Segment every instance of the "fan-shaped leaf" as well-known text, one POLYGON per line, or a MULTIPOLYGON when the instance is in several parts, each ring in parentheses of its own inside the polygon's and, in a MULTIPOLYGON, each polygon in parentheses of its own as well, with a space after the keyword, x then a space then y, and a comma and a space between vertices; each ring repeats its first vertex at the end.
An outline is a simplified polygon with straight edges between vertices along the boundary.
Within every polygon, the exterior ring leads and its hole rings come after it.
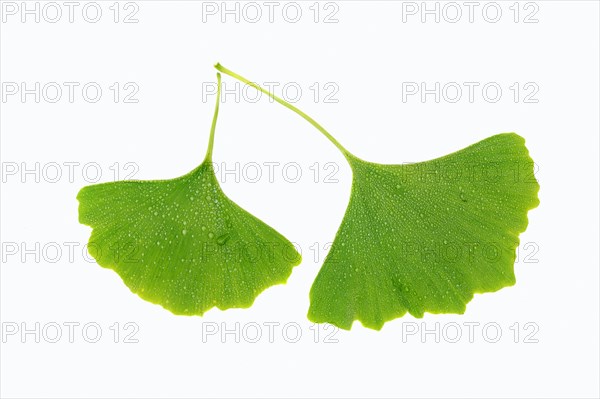
POLYGON ((513 133, 496 135, 455 153, 430 161, 407 165, 383 165, 364 161, 351 154, 317 122, 297 108, 245 78, 217 64, 218 70, 256 88, 305 119, 329 139, 345 156, 354 171, 350 202, 329 253, 311 289, 308 318, 316 322, 327 322, 348 330, 356 319, 368 328, 381 329, 385 322, 409 313, 420 318, 425 313, 463 313, 473 294, 495 291, 515 283, 514 264, 518 237, 527 227, 527 212, 538 205, 538 184, 534 176, 534 166, 521 137, 513 133))
POLYGON ((250 306, 258 294, 272 285, 285 282, 301 258, 291 243, 276 231, 237 205, 224 194, 214 174, 211 157, 219 100, 218 96, 206 160, 200 166, 184 176, 170 180, 113 182, 84 187, 78 194, 80 222, 93 228, 89 244, 90 251, 100 265, 115 270, 131 290, 145 300, 161 305, 175 314, 200 315, 215 306, 221 309, 250 306))
POLYGON ((527 211, 538 205, 538 184, 533 175, 533 163, 521 137, 515 134, 500 134, 486 139, 460 151, 431 161, 405 165, 382 165, 351 158, 353 185, 349 204, 330 251, 311 289, 309 318, 316 322, 328 322, 348 330, 356 319, 369 328, 380 329, 385 322, 409 313, 420 318, 425 313, 464 313, 466 305, 476 293, 495 291, 515 283, 513 267, 520 234, 528 227, 527 211))

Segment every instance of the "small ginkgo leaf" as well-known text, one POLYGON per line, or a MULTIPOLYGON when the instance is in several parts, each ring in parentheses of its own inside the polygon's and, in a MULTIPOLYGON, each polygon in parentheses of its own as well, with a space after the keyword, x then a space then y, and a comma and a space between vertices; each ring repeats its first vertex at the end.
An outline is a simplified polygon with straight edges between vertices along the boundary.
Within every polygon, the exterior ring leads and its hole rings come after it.
POLYGON ((297 108, 218 64, 217 69, 258 89, 301 116, 323 133, 345 156, 352 168, 353 178, 350 201, 329 253, 310 291, 309 319, 315 322, 327 322, 348 330, 356 319, 371 329, 381 329, 385 322, 402 316, 408 312, 419 318, 426 313, 464 313, 466 306, 475 293, 491 292, 515 284, 514 263, 520 234, 528 225, 527 212, 538 205, 538 184, 534 176, 534 165, 521 137, 513 133, 493 136, 455 153, 426 162, 400 165, 385 165, 367 162, 351 154, 320 125, 297 108))
POLYGON ((218 77, 219 87, 207 154, 203 163, 188 174, 171 180, 142 181, 124 181, 86 186, 78 194, 80 223, 93 227, 88 247, 99 265, 116 271, 130 290, 146 300, 159 305, 176 314, 199 315, 216 306, 220 309, 249 307, 263 290, 275 284, 285 283, 293 268, 300 263, 301 257, 290 242, 276 231, 237 205, 223 193, 213 170, 212 150, 220 97, 220 74, 218 77))

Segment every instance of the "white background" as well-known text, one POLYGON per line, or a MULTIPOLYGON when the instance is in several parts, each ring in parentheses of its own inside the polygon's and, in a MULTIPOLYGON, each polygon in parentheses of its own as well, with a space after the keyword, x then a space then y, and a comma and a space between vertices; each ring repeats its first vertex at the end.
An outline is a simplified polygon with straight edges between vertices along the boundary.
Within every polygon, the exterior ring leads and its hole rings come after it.
MULTIPOLYGON (((485 21, 479 5, 470 24, 465 5, 460 22, 404 15, 402 2, 338 2, 337 23, 323 23, 324 2, 318 24, 307 1, 300 22, 288 23, 277 8, 271 24, 265 16, 258 23, 203 15, 201 1, 138 1, 137 23, 113 23, 112 2, 100 2, 103 14, 99 23, 85 22, 78 7, 73 24, 65 16, 57 24, 6 15, 1 27, 1 79, 3 83, 96 82, 104 89, 100 102, 88 103, 77 89, 73 104, 65 97, 56 103, 11 95, 1 103, 1 155, 3 174, 1 197, 1 319, 3 328, 0 383, 1 397, 236 397, 324 396, 347 397, 599 397, 598 136, 599 9, 597 1, 537 1, 537 23, 524 23, 524 2, 516 24, 510 2, 499 2, 503 15, 497 24, 485 21), (464 315, 428 315, 420 321, 409 316, 387 323, 379 333, 355 324, 351 331, 334 331, 312 326, 306 318, 309 289, 344 213, 350 190, 351 172, 340 153, 311 126, 286 109, 265 99, 254 103, 229 95, 221 108, 214 153, 216 163, 297 162, 304 173, 299 183, 289 183, 277 168, 273 184, 264 175, 258 184, 228 176, 222 187, 231 198, 301 246, 305 258, 286 284, 267 289, 249 310, 211 310, 202 317, 178 317, 131 294, 116 274, 85 259, 81 250, 91 231, 78 223, 76 194, 90 179, 82 174, 82 165, 97 162, 103 172, 101 181, 114 181, 113 163, 138 165, 137 179, 173 178, 189 171, 203 160, 212 116, 214 95, 203 101, 203 84, 214 82, 216 61, 258 82, 297 82, 304 90, 297 105, 324 125, 347 148, 362 158, 389 164, 429 159, 452 152, 496 133, 514 131, 525 137, 532 157, 539 166, 540 206, 529 213, 530 226, 521 236, 520 259, 515 265, 517 284, 493 294, 476 295, 464 315), (464 96, 457 103, 414 96, 402 101, 403 83, 496 82, 504 91, 498 103, 487 102, 477 89, 472 103, 464 96), (116 82, 138 84, 137 103, 114 102, 109 86, 116 82), (338 103, 315 102, 311 84, 336 83, 338 103), (313 182, 313 163, 338 165, 337 183, 313 182), (508 88, 515 82, 537 84, 536 103, 526 103, 508 88), (422 329, 457 325, 462 329, 462 339, 453 344, 454 329, 437 339, 433 334, 421 336, 422 329), (37 322, 51 337, 5 333, 13 326, 34 329, 37 322), (94 344, 81 331, 85 323, 99 323, 102 338, 94 344), (43 166, 61 164, 62 177, 54 184, 42 175, 43 166), (125 343, 126 322, 136 323, 135 343, 125 343), (481 333, 486 322, 501 327, 502 337, 493 344, 494 330, 481 333), (51 344, 53 323, 62 325, 62 339, 51 344), (21 173, 23 167, 34 168, 39 161, 41 177, 21 173), (249 342, 256 332, 249 323, 261 325, 262 336, 258 343, 249 342), (243 336, 221 335, 222 328, 235 329, 237 322, 243 336), (67 322, 81 323, 69 343, 67 322), (65 162, 78 162, 72 183, 65 162), (282 332, 284 324, 300 328, 301 338, 294 344, 295 328, 282 332), (467 322, 480 323, 469 343, 467 322), (267 322, 279 323, 269 343, 267 322), (67 243, 76 243, 74 259, 69 259, 67 243), (14 243, 20 248, 16 255, 5 250, 14 243), (120 322, 117 343, 111 326, 120 322), (21 250, 37 246, 41 249, 27 255, 21 250), (315 261, 314 242, 322 249, 315 261), (202 334, 212 328, 220 329, 215 335, 202 334), (6 172, 17 164, 15 176, 6 172), (62 247, 60 257, 50 250, 62 247)), ((223 77, 229 90, 235 81, 223 77)))

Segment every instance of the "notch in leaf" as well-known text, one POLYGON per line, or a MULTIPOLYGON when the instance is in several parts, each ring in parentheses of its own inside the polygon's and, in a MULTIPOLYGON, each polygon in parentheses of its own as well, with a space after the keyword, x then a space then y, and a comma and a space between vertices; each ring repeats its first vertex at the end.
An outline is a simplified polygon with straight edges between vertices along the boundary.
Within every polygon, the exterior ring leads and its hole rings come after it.
POLYGON ((426 313, 464 313, 467 304, 476 293, 492 292, 515 283, 514 264, 520 234, 528 225, 527 212, 539 204, 538 195, 539 186, 534 176, 534 165, 522 138, 514 133, 498 134, 454 153, 429 161, 412 164, 388 165, 367 162, 351 154, 317 122, 297 108, 239 75, 217 64, 216 69, 261 91, 308 121, 332 142, 344 155, 353 170, 352 190, 348 206, 329 253, 311 288, 308 318, 315 322, 327 322, 348 330, 357 319, 366 327, 379 330, 386 322, 409 313, 420 318, 426 313))
POLYGON ((85 186, 78 194, 80 223, 93 227, 88 247, 99 265, 116 271, 129 288, 143 299, 162 306, 175 314, 200 315, 215 306, 221 309, 249 307, 263 290, 275 284, 285 283, 294 267, 300 263, 301 256, 286 238, 232 201, 221 190, 213 169, 212 152, 220 99, 221 77, 218 73, 218 91, 206 157, 200 166, 183 176, 169 180, 139 181, 124 181, 85 186))

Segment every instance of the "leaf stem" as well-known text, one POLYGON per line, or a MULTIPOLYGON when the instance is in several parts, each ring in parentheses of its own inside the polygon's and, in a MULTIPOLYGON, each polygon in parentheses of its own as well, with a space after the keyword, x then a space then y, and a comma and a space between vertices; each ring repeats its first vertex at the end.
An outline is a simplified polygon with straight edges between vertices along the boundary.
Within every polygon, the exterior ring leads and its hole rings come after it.
POLYGON ((296 107, 288 102, 284 100, 253 82, 252 82, 238 74, 224 67, 219 62, 214 66, 217 70, 238 80, 254 88, 267 95, 280 104, 296 113, 308 122, 318 130, 343 153, 346 158, 353 157, 353 155, 347 150, 328 132, 317 122, 312 118, 296 107))
POLYGON ((214 114, 211 127, 208 147, 205 159, 205 162, 212 162, 212 155, 214 142, 214 138, 216 127, 219 109, 220 100, 221 92, 221 74, 217 72, 217 88, 216 103, 214 111, 214 114))

